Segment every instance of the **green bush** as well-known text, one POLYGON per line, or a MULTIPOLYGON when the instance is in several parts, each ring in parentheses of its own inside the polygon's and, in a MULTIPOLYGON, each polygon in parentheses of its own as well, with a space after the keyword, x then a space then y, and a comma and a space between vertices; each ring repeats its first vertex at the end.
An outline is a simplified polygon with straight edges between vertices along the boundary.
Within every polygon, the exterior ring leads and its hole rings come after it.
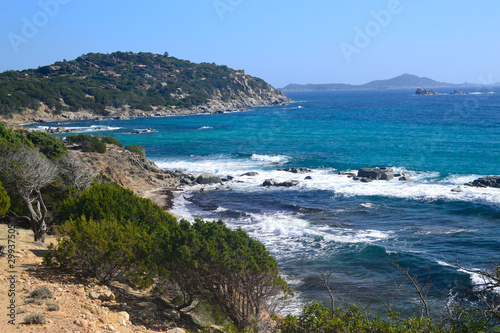
POLYGON ((122 148, 123 146, 123 144, 117 139, 113 137, 109 137, 109 136, 107 137, 100 137, 100 139, 103 143, 108 144, 112 144, 118 147, 122 148))
POLYGON ((148 199, 140 198, 131 191, 118 185, 96 183, 86 190, 77 198, 70 197, 61 204, 60 212, 62 220, 77 219, 85 215, 87 220, 105 220, 103 219, 129 220, 138 224, 147 226, 151 232, 155 230, 159 227, 162 228, 166 225, 172 226, 177 225, 176 219, 170 214, 166 212, 159 206, 148 199))
POLYGON ((141 156, 141 157, 145 157, 145 149, 143 146, 139 145, 128 145, 130 146, 125 146, 125 149, 129 151, 137 154, 141 156))
POLYGON ((67 142, 70 143, 81 144, 83 152, 89 152, 106 153, 106 145, 97 137, 92 136, 88 134, 80 134, 76 135, 67 137, 67 142))
POLYGON ((172 237, 169 245, 170 249, 164 252, 168 259, 165 265, 170 268, 171 276, 187 293, 208 300, 210 304, 226 313, 239 330, 263 320, 262 313, 265 309, 272 311, 269 307, 271 299, 282 301, 293 294, 291 290, 280 276, 276 260, 271 256, 262 243, 249 237, 247 233, 241 229, 232 230, 223 225, 216 222, 207 222, 197 219, 193 225, 185 221, 181 221, 179 229, 172 233, 172 237))
POLYGON ((147 285, 151 282, 149 276, 154 270, 151 256, 156 246, 154 239, 156 234, 147 232, 144 228, 131 221, 119 221, 115 219, 105 219, 98 221, 91 219, 87 220, 83 215, 80 219, 70 220, 58 228, 61 238, 57 248, 51 247, 45 257, 45 263, 50 264, 56 263, 61 266, 70 268, 87 276, 95 277, 102 283, 108 283, 119 276, 128 277, 138 284, 147 285))
POLYGON ((12 130, 7 128, 4 124, 0 122, 0 143, 8 143, 18 145, 26 145, 30 147, 30 148, 34 148, 32 142, 27 139, 22 133, 12 131, 12 130))
POLYGON ((0 183, 0 217, 1 217, 7 213, 10 207, 10 198, 7 193, 5 189, 3 187, 1 181, 0 183))
POLYGON ((391 332, 395 333, 420 332, 431 332, 435 333, 446 332, 442 325, 432 323, 429 318, 421 317, 415 317, 403 320, 397 320, 395 317, 387 320, 383 320, 377 317, 372 318, 360 308, 353 306, 346 309, 335 309, 333 312, 317 303, 313 303, 304 307, 302 313, 298 316, 290 315, 280 320, 279 327, 281 333, 307 333, 311 332, 326 333, 360 333, 391 332))
POLYGON ((27 132, 26 137, 33 143, 35 147, 38 147, 40 152, 44 154, 47 158, 52 159, 56 159, 67 153, 66 146, 62 140, 43 132, 27 132))

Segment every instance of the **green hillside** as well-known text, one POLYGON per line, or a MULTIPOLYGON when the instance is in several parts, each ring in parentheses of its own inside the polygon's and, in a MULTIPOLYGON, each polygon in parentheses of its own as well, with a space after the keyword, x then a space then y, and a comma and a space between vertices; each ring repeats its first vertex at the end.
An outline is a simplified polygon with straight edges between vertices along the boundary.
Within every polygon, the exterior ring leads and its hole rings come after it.
POLYGON ((244 71, 231 69, 226 66, 219 66, 213 63, 196 63, 171 57, 167 53, 163 55, 148 53, 117 52, 110 54, 90 53, 69 61, 60 61, 48 66, 20 71, 7 71, 0 74, 0 116, 7 117, 28 109, 38 110, 42 107, 50 113, 59 114, 64 111, 75 111, 86 110, 98 115, 106 115, 109 108, 127 108, 137 110, 152 111, 154 107, 169 108, 190 108, 203 105, 213 98, 223 102, 228 100, 256 97, 260 94, 274 95, 278 98, 271 103, 285 101, 286 97, 262 80, 245 74, 244 71))

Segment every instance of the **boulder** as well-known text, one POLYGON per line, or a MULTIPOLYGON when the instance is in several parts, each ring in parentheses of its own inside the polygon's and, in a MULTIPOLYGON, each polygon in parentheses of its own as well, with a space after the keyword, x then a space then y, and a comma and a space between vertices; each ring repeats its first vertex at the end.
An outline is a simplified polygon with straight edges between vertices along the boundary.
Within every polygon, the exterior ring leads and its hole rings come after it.
POLYGON ((460 94, 464 94, 464 93, 458 90, 454 90, 451 94, 455 95, 460 94))
POLYGON ((240 175, 243 176, 251 176, 249 177, 257 176, 258 174, 258 172, 247 172, 247 173, 240 175))
POLYGON ((451 192, 463 192, 463 189, 459 186, 456 187, 452 189, 451 188, 451 192))
POLYGON ((290 187, 298 185, 299 182, 295 180, 290 181, 278 182, 277 182, 272 179, 266 179, 263 184, 263 186, 269 186, 286 187, 290 187))
POLYGON ((303 179, 307 180, 311 180, 313 178, 311 176, 307 176, 303 179))
POLYGON ((471 182, 465 184, 466 186, 479 187, 487 187, 500 188, 500 176, 489 176, 485 177, 479 178, 471 182))
POLYGON ((206 184, 216 184, 221 183, 221 180, 219 176, 207 173, 206 173, 199 175, 196 179, 196 183, 205 185, 206 184))
POLYGON ((115 296, 113 292, 109 290, 106 290, 99 295, 99 299, 102 301, 113 301, 115 300, 115 296))
POLYGON ((284 171, 294 173, 308 173, 312 172, 312 170, 305 168, 298 168, 294 167, 292 168, 288 168, 278 169, 278 171, 284 171))
POLYGON ((363 168, 359 170, 358 169, 358 173, 357 177, 362 178, 368 178, 372 180, 390 180, 394 178, 394 174, 393 169, 383 167, 385 168, 363 168))
POLYGON ((412 179, 408 176, 402 176, 397 179, 400 181, 412 181, 412 179))
POLYGON ((124 319, 128 321, 129 319, 130 321, 130 318, 129 314, 125 311, 120 311, 122 312, 118 312, 118 315, 124 318, 124 319))

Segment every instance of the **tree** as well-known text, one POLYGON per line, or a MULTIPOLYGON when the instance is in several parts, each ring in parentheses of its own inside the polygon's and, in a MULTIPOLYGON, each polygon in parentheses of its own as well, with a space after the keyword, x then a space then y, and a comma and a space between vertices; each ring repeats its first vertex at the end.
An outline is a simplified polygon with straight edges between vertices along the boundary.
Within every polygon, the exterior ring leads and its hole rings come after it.
POLYGON ((0 217, 6 214, 10 206, 10 198, 7 193, 3 187, 1 181, 0 183, 0 217))
POLYGON ((23 203, 27 211, 27 216, 19 216, 19 218, 29 221, 34 234, 34 242, 44 242, 47 227, 45 221, 47 210, 41 192, 42 188, 52 182, 57 174, 57 169, 55 165, 42 154, 25 146, 16 146, 5 144, 0 145, 0 177, 3 181, 5 186, 9 188, 19 196, 23 203))
POLYGON ((172 250, 172 254, 166 254, 167 261, 172 277, 187 293, 207 300, 215 307, 226 313, 236 326, 239 331, 248 326, 252 326, 257 322, 263 322, 272 315, 273 308, 293 293, 279 273, 276 260, 271 256, 262 243, 249 237, 247 233, 241 229, 232 230, 223 225, 216 222, 206 222, 199 219, 192 225, 185 221, 181 221, 180 228, 173 232, 169 244, 172 250))

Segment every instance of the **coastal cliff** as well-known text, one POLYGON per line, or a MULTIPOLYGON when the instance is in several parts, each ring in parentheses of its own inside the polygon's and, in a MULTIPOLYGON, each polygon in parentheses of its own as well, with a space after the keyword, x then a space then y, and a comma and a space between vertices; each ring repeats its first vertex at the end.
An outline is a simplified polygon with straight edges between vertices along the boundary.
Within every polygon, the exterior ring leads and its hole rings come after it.
POLYGON ((218 113, 226 111, 239 111, 249 107, 284 104, 290 100, 282 93, 261 79, 245 74, 244 70, 230 68, 209 63, 196 63, 171 57, 166 53, 162 55, 149 53, 116 52, 111 54, 88 53, 74 60, 57 62, 51 65, 22 71, 8 71, 0 74, 0 121, 12 123, 78 120, 108 118, 126 119, 132 117, 183 115, 206 113, 218 113))

